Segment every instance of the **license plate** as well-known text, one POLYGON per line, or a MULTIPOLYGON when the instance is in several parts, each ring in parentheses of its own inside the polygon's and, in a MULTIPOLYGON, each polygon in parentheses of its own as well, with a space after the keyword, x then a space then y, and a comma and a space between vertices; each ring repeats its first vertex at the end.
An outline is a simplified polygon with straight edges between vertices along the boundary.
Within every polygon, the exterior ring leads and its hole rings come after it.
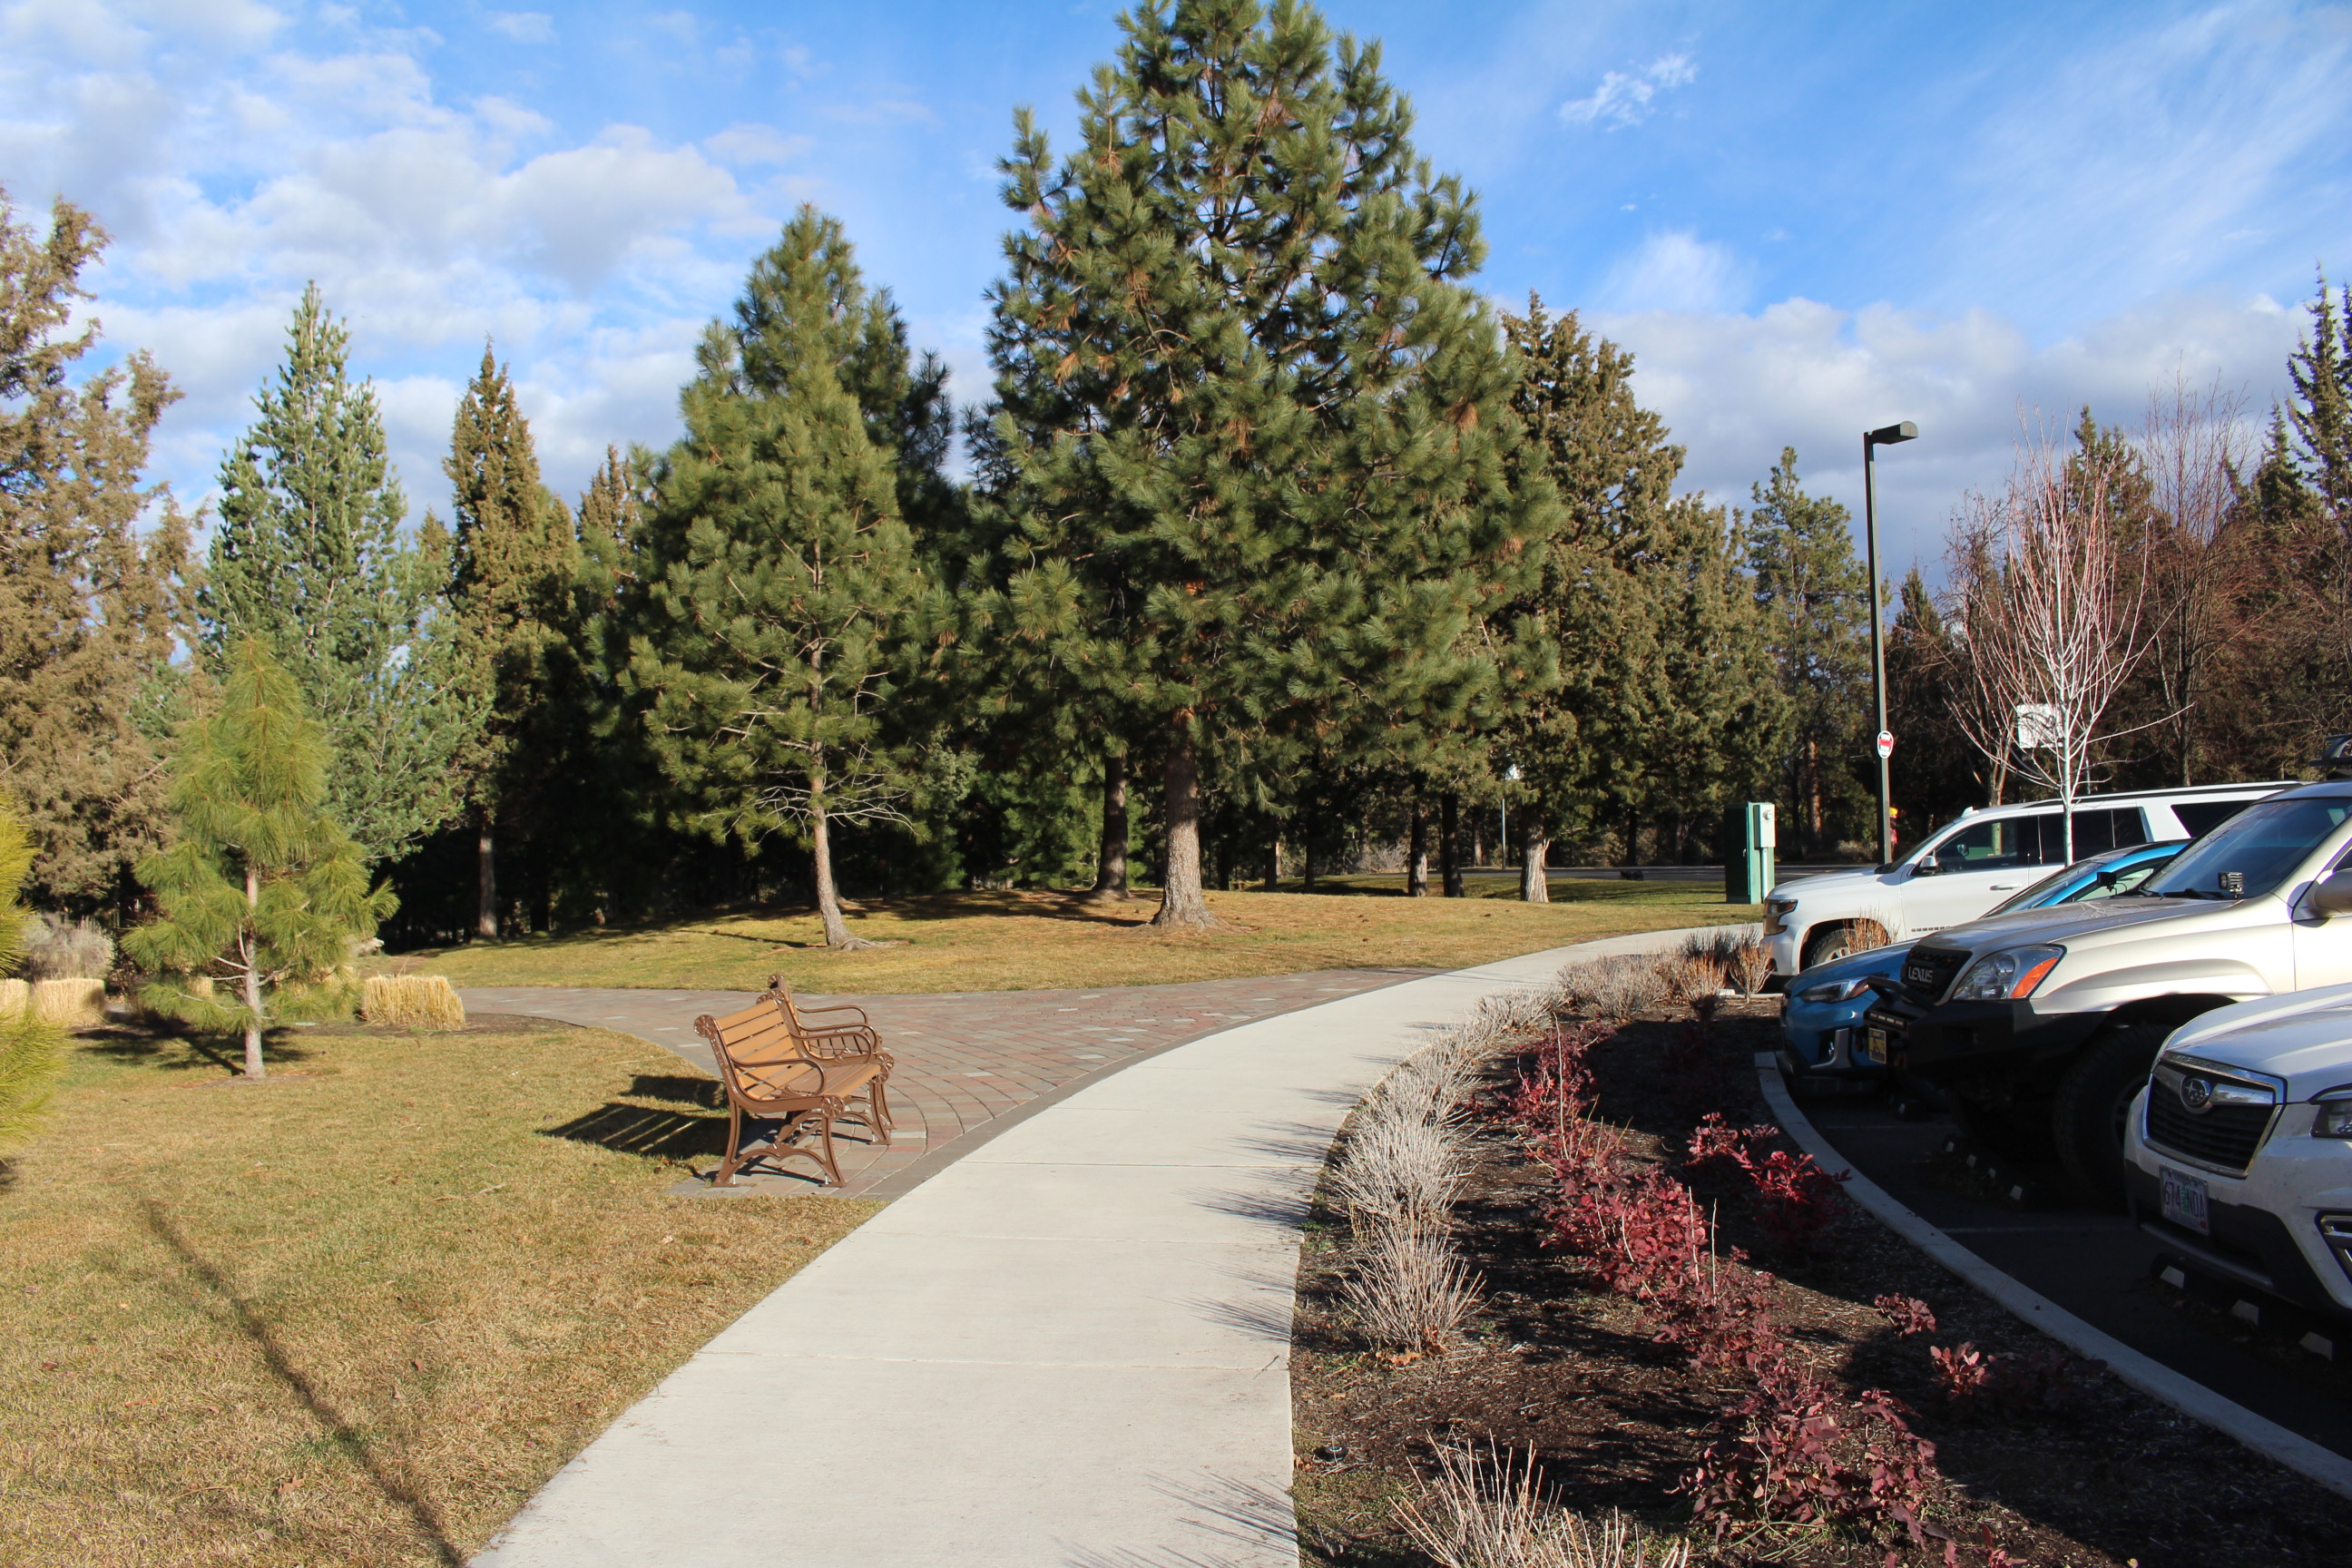
POLYGON ((2206 1180, 2167 1167, 2160 1167, 2160 1208, 2163 1218, 2202 1236, 2210 1236, 2209 1189, 2206 1180))
POLYGON ((1871 1062, 1884 1066, 1888 1061, 1888 1042, 1887 1032, 1883 1028, 1874 1026, 1864 1029, 1864 1054, 1871 1062))

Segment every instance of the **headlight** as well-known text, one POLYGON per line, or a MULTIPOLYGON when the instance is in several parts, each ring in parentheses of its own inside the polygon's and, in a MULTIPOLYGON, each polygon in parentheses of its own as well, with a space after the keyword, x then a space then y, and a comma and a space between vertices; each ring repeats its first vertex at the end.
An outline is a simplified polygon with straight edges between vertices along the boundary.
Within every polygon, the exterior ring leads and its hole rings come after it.
POLYGON ((1871 988, 1868 978, 1854 978, 1812 985, 1798 993, 1799 999, 1807 1003, 1824 1004, 1849 1001, 1871 988))
POLYGON ((2352 1086, 2327 1090, 2316 1098, 2317 1109, 2312 1132, 2314 1137, 2352 1140, 2352 1086))
POLYGON ((1952 1001, 1991 1001, 2021 999, 2030 996, 2064 955, 2064 948, 2045 943, 1994 953, 1974 963, 1948 998, 1952 1001))

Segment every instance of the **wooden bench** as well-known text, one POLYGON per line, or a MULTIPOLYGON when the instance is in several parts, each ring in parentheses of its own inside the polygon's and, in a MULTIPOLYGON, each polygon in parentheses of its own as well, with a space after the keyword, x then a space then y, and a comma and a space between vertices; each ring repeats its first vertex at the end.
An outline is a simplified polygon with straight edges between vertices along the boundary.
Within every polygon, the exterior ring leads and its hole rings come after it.
POLYGON ((728 1147, 713 1184, 732 1187, 737 1172, 763 1158, 776 1164, 786 1155, 801 1154, 817 1163, 833 1186, 844 1184, 833 1144, 833 1122, 858 1109, 858 1117, 885 1147, 892 1141, 887 1087, 892 1061, 863 1012, 854 1008, 824 1011, 857 1013, 856 1021, 809 1027, 779 982, 772 982, 771 990, 750 1007, 724 1017, 700 1016, 695 1027, 712 1049, 730 1111, 728 1147), (746 1149, 741 1142, 745 1118, 773 1120, 778 1125, 771 1139, 746 1149), (793 1142, 804 1131, 814 1131, 814 1145, 793 1142))

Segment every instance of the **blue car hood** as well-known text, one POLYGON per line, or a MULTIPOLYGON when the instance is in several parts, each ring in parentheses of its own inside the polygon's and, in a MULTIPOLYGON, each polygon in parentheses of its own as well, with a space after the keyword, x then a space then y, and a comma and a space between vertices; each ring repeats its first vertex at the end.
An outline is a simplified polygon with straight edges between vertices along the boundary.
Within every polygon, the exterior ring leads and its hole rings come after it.
POLYGON ((1895 973, 1913 943, 1901 942, 1851 954, 1804 971, 1788 983, 1785 990, 1793 996, 1809 987, 1838 981, 1895 973))

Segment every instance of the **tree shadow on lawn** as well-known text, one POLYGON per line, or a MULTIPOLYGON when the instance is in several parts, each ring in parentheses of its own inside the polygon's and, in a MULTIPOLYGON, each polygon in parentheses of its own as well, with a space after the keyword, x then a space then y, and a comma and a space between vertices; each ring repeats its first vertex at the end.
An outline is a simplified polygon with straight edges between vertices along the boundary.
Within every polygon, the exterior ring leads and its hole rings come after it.
MULTIPOLYGON (((242 1037, 136 1029, 115 1028, 77 1036, 74 1047, 89 1055, 125 1067, 145 1067, 166 1072, 216 1072, 235 1079, 243 1074, 242 1037)), ((299 1042, 306 1032, 275 1028, 265 1035, 264 1052, 267 1065, 273 1068, 302 1064, 318 1055, 299 1042)))

